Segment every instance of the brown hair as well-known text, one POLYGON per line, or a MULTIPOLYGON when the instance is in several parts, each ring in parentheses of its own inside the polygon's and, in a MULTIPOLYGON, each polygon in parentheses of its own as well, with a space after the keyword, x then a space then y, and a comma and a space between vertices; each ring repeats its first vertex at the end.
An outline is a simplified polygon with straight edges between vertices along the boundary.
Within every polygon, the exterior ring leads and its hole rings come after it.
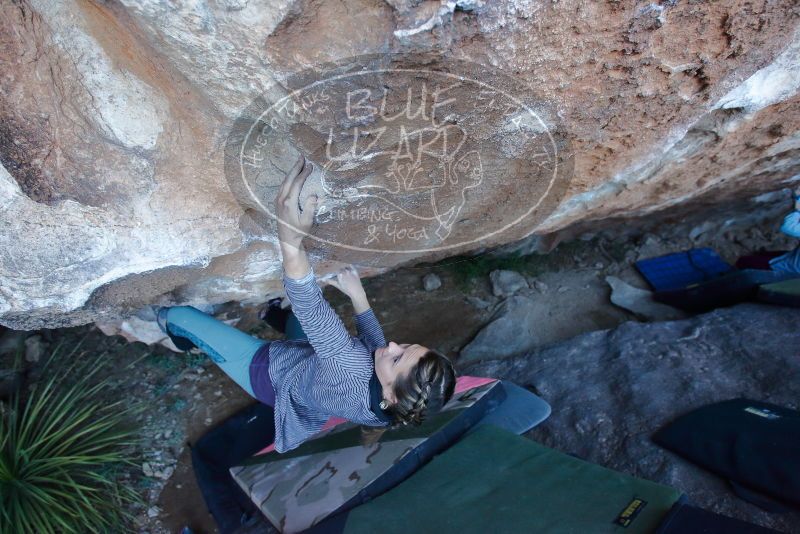
POLYGON ((384 411, 394 420, 388 427, 362 427, 362 443, 368 445, 376 442, 385 431, 409 424, 420 425, 428 414, 437 412, 452 398, 455 389, 456 377, 453 365, 445 355, 430 348, 419 360, 417 364, 404 375, 397 378, 392 386, 397 401, 384 411))

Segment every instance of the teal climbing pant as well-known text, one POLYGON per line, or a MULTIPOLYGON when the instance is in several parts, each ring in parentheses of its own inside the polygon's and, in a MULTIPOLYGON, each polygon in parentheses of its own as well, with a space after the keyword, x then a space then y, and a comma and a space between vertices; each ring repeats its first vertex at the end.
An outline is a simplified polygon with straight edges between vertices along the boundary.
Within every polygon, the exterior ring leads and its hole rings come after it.
MULTIPOLYGON (((254 337, 223 322, 191 306, 169 307, 166 313, 167 326, 171 334, 189 339, 213 361, 235 382, 249 394, 255 397, 250 379, 249 366, 257 350, 270 341, 254 337)), ((290 312, 286 325, 286 339, 308 339, 296 317, 290 312)))
POLYGON ((167 313, 167 326, 171 334, 187 338, 210 357, 224 372, 250 395, 254 396, 249 374, 249 365, 256 351, 269 341, 257 338, 239 330, 191 306, 170 307, 167 313))

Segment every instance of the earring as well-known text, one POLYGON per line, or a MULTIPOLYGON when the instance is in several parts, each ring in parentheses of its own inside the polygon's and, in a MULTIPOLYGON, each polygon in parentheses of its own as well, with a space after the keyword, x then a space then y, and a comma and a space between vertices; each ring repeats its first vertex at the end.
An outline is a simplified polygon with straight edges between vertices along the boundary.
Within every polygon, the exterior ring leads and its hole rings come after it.
POLYGON ((389 405, 389 404, 384 398, 379 404, 380 408, 383 410, 384 410, 388 409, 389 405))

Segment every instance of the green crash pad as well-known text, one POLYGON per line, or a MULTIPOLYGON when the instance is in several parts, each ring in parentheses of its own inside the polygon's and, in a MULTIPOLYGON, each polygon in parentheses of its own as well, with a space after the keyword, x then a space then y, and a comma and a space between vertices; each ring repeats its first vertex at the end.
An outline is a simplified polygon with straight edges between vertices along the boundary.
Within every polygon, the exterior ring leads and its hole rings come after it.
POLYGON ((451 533, 519 532, 553 534, 652 533, 683 494, 675 489, 614 471, 553 450, 530 440, 494 426, 484 426, 475 430, 392 490, 349 512, 344 530, 346 534, 403 533, 413 530, 442 534, 451 533))
POLYGON ((796 307, 800 307, 800 278, 793 278, 793 279, 767 284, 760 286, 758 293, 758 300, 765 302, 782 305, 796 307))

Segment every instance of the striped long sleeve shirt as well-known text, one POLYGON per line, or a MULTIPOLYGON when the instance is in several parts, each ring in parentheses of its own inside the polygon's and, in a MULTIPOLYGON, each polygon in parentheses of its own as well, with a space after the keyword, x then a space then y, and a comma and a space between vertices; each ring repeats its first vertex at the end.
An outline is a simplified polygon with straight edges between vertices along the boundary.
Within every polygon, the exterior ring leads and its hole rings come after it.
POLYGON ((267 344, 268 371, 275 397, 275 448, 279 453, 291 450, 316 433, 331 416, 341 417, 357 423, 372 426, 386 426, 386 420, 378 417, 371 409, 370 386, 374 373, 374 350, 387 345, 383 332, 372 308, 354 316, 358 335, 351 335, 335 311, 323 297, 312 267, 309 273, 300 279, 289 278, 284 272, 283 283, 294 313, 309 340, 279 340, 267 344))

